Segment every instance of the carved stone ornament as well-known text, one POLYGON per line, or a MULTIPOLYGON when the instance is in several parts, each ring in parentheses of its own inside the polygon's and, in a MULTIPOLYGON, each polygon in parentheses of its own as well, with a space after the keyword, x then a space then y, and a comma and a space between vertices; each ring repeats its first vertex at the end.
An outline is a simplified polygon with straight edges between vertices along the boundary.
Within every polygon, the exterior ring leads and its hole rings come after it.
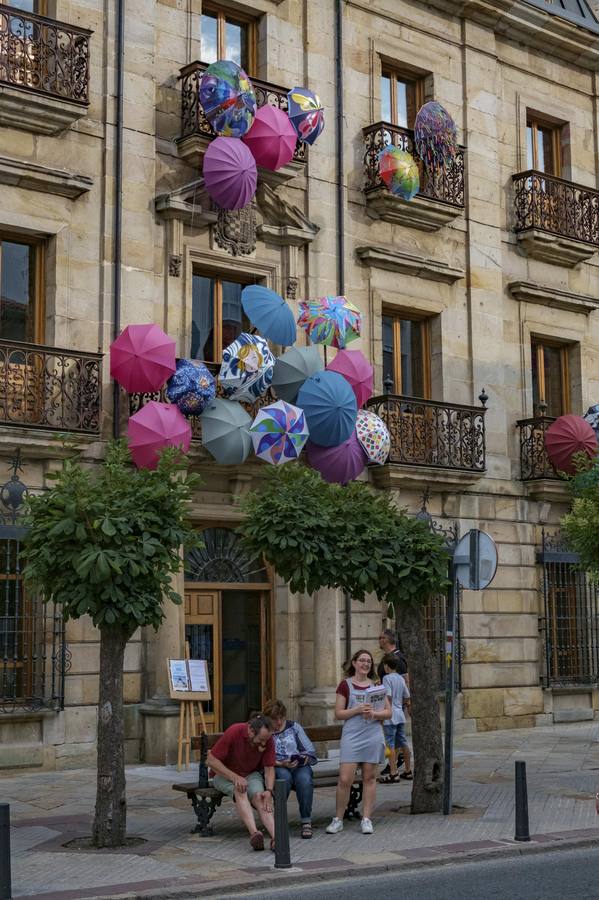
POLYGON ((286 294, 286 298, 290 300, 297 300, 297 292, 299 280, 298 278, 290 276, 287 281, 286 294))
POLYGON ((182 256, 178 254, 174 254, 170 256, 169 263, 169 276, 178 278, 181 276, 182 256))
POLYGON ((248 255, 254 252, 256 248, 257 224, 255 203, 253 202, 237 211, 219 209, 216 223, 213 227, 213 237, 216 244, 232 256, 248 255))

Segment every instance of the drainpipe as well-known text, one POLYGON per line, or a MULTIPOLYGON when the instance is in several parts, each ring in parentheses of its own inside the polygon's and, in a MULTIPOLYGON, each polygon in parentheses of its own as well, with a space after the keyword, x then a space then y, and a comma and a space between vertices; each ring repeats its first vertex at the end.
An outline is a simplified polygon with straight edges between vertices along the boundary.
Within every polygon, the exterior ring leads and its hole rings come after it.
MULTIPOLYGON (((113 287, 114 297, 113 320, 113 339, 117 338, 121 329, 121 275, 122 253, 122 194, 123 172, 123 128, 124 54, 125 0, 116 0, 116 72, 117 76, 116 91, 115 195, 114 234, 113 248, 114 268, 113 287)), ((118 383, 113 381, 113 435, 116 440, 120 437, 120 389, 118 383)))

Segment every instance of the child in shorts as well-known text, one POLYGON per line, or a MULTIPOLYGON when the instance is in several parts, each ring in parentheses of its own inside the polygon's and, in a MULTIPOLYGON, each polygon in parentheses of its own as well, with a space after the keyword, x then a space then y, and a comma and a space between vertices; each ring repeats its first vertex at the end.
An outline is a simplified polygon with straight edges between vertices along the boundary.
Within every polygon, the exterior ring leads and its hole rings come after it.
POLYGON ((406 719, 404 709, 409 712, 410 694, 404 678, 396 672, 399 665, 399 659, 392 654, 387 654, 382 660, 385 672, 383 683, 391 692, 392 714, 391 720, 384 723, 383 727, 386 743, 390 751, 389 763, 390 773, 382 779, 382 783, 389 784, 398 782, 399 778, 406 780, 413 780, 413 775, 411 769, 411 753, 405 733, 405 725, 406 719), (405 767, 403 774, 399 775, 398 764, 398 752, 401 748, 405 767))

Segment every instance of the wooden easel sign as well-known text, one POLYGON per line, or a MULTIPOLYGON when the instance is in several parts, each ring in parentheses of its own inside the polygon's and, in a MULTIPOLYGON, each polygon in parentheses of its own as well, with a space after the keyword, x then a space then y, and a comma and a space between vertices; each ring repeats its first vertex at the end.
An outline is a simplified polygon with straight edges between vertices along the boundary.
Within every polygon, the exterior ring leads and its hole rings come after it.
POLYGON ((203 732, 207 732, 203 712, 202 701, 211 700, 211 694, 206 660, 176 659, 167 660, 169 676, 170 698, 180 702, 177 769, 181 769, 183 757, 183 748, 185 748, 185 767, 188 768, 190 760, 191 737, 196 735, 196 705, 203 732))

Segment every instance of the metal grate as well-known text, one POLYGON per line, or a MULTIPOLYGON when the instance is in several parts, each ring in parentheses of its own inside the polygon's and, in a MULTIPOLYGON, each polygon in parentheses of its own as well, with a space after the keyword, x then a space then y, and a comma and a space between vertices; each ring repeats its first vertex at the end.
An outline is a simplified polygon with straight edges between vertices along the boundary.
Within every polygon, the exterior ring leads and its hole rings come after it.
MULTIPOLYGON (((446 653, 447 607, 447 596, 443 594, 430 598, 423 611, 426 633, 435 664, 434 673, 437 680, 437 689, 440 693, 446 689, 447 666, 446 653)), ((462 650, 461 643, 460 608, 461 590, 458 588, 455 646, 456 650, 455 667, 456 691, 461 691, 461 670, 462 650)))
POLYGON ((525 481, 543 479, 556 479, 560 478, 547 456, 544 439, 546 431, 555 420, 555 417, 543 416, 538 416, 527 419, 519 420, 516 424, 519 430, 520 442, 520 479, 525 481))
POLYGON ((570 182, 563 179, 533 170, 528 170, 513 176, 515 196, 515 231, 522 231, 531 228, 599 246, 599 192, 595 189, 570 182))

